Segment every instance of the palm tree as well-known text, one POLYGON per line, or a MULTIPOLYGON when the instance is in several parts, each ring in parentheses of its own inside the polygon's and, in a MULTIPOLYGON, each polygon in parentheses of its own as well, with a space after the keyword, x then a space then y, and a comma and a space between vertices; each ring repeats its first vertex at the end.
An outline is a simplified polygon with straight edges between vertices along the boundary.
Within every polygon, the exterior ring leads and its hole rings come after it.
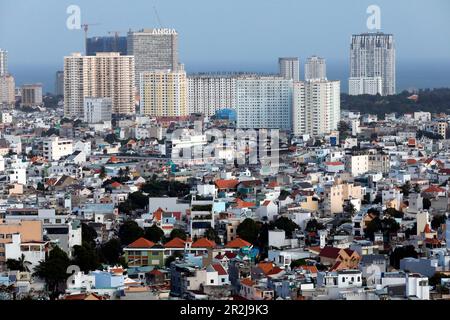
POLYGON ((25 260, 25 257, 23 253, 20 258, 16 260, 17 259, 8 259, 6 262, 8 269, 12 270, 16 270, 22 272, 29 272, 29 265, 31 265, 31 263, 25 260))
POLYGON ((19 259, 18 258, 19 264, 19 271, 24 272, 29 272, 30 270, 29 266, 31 265, 31 262, 25 260, 25 256, 23 253, 19 259))

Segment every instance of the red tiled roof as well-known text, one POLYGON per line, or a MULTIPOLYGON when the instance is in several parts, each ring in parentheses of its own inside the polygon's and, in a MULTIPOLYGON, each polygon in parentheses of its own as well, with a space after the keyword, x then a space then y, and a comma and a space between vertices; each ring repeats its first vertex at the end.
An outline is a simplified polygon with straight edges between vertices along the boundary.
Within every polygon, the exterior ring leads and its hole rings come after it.
POLYGON ((249 246, 252 244, 240 238, 237 238, 227 243, 226 248, 241 248, 249 246))
POLYGON ((215 242, 210 240, 206 238, 202 238, 193 243, 191 247, 194 248, 215 248, 216 246, 215 242))
POLYGON ((424 190, 423 191, 423 192, 428 193, 440 193, 445 192, 445 189, 439 187, 434 185, 430 185, 430 187, 424 190))
POLYGON ((216 180, 215 183, 216 187, 220 189, 235 189, 239 183, 239 181, 237 180, 216 180))
POLYGON ((434 238, 433 239, 427 238, 424 242, 428 244, 439 245, 441 245, 441 243, 438 239, 434 238))
POLYGON ((122 186, 123 185, 118 182, 116 181, 112 183, 111 186, 111 187, 116 188, 118 188, 122 186))
POLYGON ((274 188, 280 185, 278 183, 277 181, 273 181, 268 184, 268 188, 274 188))
POLYGON ((255 283, 249 278, 244 278, 246 279, 241 279, 240 282, 241 285, 249 286, 253 286, 255 283))
POLYGON ((246 208, 255 207, 256 205, 255 203, 251 202, 247 202, 242 200, 238 198, 236 200, 236 208, 246 208))
POLYGON ((227 275, 228 274, 226 270, 224 268, 220 263, 215 263, 217 264, 212 264, 213 269, 218 272, 218 275, 223 276, 223 275, 227 275))
POLYGON ((341 249, 333 247, 325 247, 320 251, 319 256, 322 257, 323 257, 335 259, 339 256, 339 251, 340 253, 341 249))
POLYGON ((162 272, 157 269, 154 269, 148 273, 152 274, 150 275, 161 276, 164 274, 162 272))
POLYGON ((152 248, 155 244, 155 243, 146 239, 142 237, 141 237, 126 247, 129 248, 152 248))
POLYGON ((300 266, 296 269, 300 269, 303 270, 308 271, 313 274, 317 274, 318 272, 318 270, 316 266, 312 266, 302 265, 304 266, 300 266))
POLYGON ((284 270, 282 269, 277 266, 276 266, 270 270, 267 274, 269 276, 278 274, 284 270))
POLYGON ((331 268, 330 271, 334 271, 338 269, 341 263, 341 261, 337 261, 331 268))
POLYGON ((159 208, 154 212, 153 213, 154 220, 155 218, 158 221, 160 221, 162 216, 162 213, 164 213, 164 210, 161 208, 159 208))
POLYGON ((328 166, 338 166, 345 165, 341 162, 326 162, 325 164, 328 166))
POLYGON ((258 265, 258 266, 263 272, 263 273, 267 275, 274 267, 272 262, 260 262, 258 265))
POLYGON ((164 245, 165 248, 184 248, 185 246, 185 241, 179 238, 175 238, 171 240, 164 245))
POLYGON ((228 259, 232 259, 236 257, 237 255, 237 253, 231 252, 226 252, 225 255, 228 259))

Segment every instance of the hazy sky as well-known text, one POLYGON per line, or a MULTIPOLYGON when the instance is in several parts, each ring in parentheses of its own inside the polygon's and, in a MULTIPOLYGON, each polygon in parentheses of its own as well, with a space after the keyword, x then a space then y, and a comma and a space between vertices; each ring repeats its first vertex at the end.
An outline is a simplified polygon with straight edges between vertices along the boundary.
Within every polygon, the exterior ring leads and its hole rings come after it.
POLYGON ((446 0, 226 0, 20 0, 0 0, 0 47, 9 50, 10 70, 26 68, 47 67, 57 68, 62 66, 63 56, 83 49, 83 31, 66 29, 67 7, 72 4, 80 6, 83 22, 101 24, 91 28, 90 35, 106 35, 108 31, 123 31, 124 35, 129 28, 135 29, 159 26, 152 6, 157 7, 164 27, 176 28, 180 35, 180 61, 185 63, 187 71, 212 70, 246 70, 265 69, 275 71, 278 56, 298 56, 304 61, 307 56, 315 54, 325 57, 331 64, 348 63, 350 34, 367 31, 366 22, 368 16, 366 10, 369 5, 375 4, 381 7, 382 31, 395 34, 398 64, 423 64, 450 61, 450 1, 446 0))

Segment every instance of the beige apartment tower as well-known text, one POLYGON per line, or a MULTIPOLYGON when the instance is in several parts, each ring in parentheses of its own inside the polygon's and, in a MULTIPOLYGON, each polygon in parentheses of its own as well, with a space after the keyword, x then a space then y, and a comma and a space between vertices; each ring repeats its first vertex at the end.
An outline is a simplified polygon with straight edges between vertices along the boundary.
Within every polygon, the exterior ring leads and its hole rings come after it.
POLYGON ((9 75, 3 75, 5 76, 0 76, 0 104, 7 105, 14 105, 15 101, 15 81, 13 76, 9 75))
POLYGON ((135 85, 134 72, 134 56, 122 56, 118 53, 97 53, 96 56, 83 56, 78 52, 64 58, 64 108, 66 117, 83 117, 84 113, 84 98, 88 97, 95 98, 110 98, 112 101, 112 114, 133 114, 135 111, 135 98, 134 89, 135 85))
POLYGON ((160 70, 158 71, 144 72, 140 74, 140 91, 141 95, 140 108, 140 113, 147 116, 158 117, 171 116, 169 117, 181 116, 185 116, 189 115, 187 100, 187 80, 186 73, 183 71, 160 70))

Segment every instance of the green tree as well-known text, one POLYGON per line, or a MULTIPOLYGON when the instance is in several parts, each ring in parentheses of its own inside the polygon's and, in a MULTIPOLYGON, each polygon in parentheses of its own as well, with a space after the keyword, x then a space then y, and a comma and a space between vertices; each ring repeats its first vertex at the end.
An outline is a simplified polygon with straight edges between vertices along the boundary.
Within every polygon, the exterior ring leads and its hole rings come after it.
POLYGON ((425 210, 429 210, 431 207, 431 203, 430 199, 426 198, 423 198, 423 209, 425 210))
POLYGON ((112 144, 114 144, 117 140, 116 135, 114 134, 108 134, 104 139, 107 143, 112 144))
POLYGON ((170 234, 170 240, 171 240, 175 238, 179 238, 183 240, 186 240, 187 238, 187 236, 186 232, 180 229, 173 229, 171 233, 170 234))
POLYGON ((143 193, 139 191, 137 192, 131 193, 125 201, 119 204, 119 212, 123 214, 129 214, 133 211, 138 210, 144 210, 148 205, 148 201, 149 197, 143 194, 143 193))
POLYGON ((402 186, 401 187, 402 192, 405 198, 406 197, 409 195, 409 194, 411 190, 411 185, 410 181, 408 181, 402 186))
POLYGON ((384 212, 385 215, 388 215, 394 218, 402 218, 404 217, 404 213, 395 209, 396 208, 387 208, 384 212))
POLYGON ((24 272, 27 271, 27 272, 30 271, 29 266, 32 264, 28 261, 26 261, 25 256, 23 253, 20 258, 16 260, 17 259, 8 259, 6 262, 7 267, 9 270, 16 271, 24 272))
POLYGON ((319 223, 316 219, 312 219, 307 222, 305 229, 308 232, 316 232, 319 230, 325 229, 325 226, 321 223, 319 223))
POLYGON ((80 267, 80 270, 86 273, 96 270, 101 266, 97 252, 94 246, 93 248, 89 243, 84 241, 82 246, 73 246, 73 258, 72 263, 80 267))
POLYGON ((144 237, 148 240, 149 240, 156 243, 160 242, 163 239, 164 235, 164 231, 161 229, 155 224, 150 227, 145 229, 144 237))
POLYGON ((139 226, 135 221, 129 220, 127 221, 126 221, 120 226, 118 234, 121 244, 126 245, 128 245, 136 240, 144 236, 144 230, 141 228, 139 226))
POLYGON ((177 258, 181 259, 183 256, 183 254, 182 253, 177 251, 172 255, 168 257, 165 261, 165 266, 166 268, 170 268, 171 263, 177 259, 177 258))
POLYGON ((438 230, 441 226, 441 225, 446 223, 447 217, 444 215, 437 215, 433 217, 431 222, 431 226, 433 230, 438 230))
POLYGON ((279 229, 284 230, 287 237, 290 238, 291 238, 294 231, 300 227, 294 222, 290 219, 285 217, 280 217, 275 221, 274 226, 279 229))
POLYGON ((210 240, 214 241, 215 243, 220 244, 220 239, 215 229, 211 228, 207 228, 209 229, 205 232, 204 237, 205 237, 210 240))
POLYGON ((46 282, 47 289, 50 293, 50 298, 53 299, 57 298, 59 294, 64 292, 64 288, 65 282, 69 275, 66 271, 71 264, 70 260, 66 253, 57 246, 51 250, 46 260, 41 262, 36 266, 35 271, 33 275, 42 279, 46 282))
POLYGON ((348 217, 349 216, 351 217, 356 214, 356 209, 354 205, 352 204, 354 203, 348 202, 349 203, 345 206, 344 211, 348 217))
POLYGON ((306 266, 307 264, 305 259, 300 259, 292 261, 290 266, 292 270, 293 269, 296 268, 300 266, 306 266))
POLYGON ((89 243, 90 245, 95 246, 96 243, 95 240, 98 236, 98 235, 95 229, 87 224, 86 223, 82 223, 81 225, 82 231, 82 241, 85 242, 89 243))
POLYGON ((407 257, 417 258, 418 254, 415 249, 414 246, 410 245, 408 246, 400 247, 396 247, 392 253, 390 255, 390 265, 395 268, 398 269, 400 268, 400 260, 407 257))
POLYGON ((236 231, 240 238, 241 238, 253 244, 255 244, 259 234, 259 227, 257 223, 252 219, 248 218, 246 219, 240 223, 236 231))
POLYGON ((102 244, 102 245, 100 249, 101 253, 102 259, 105 262, 109 265, 114 265, 118 263, 120 263, 120 258, 122 253, 122 249, 121 244, 119 239, 115 238, 114 238, 102 244))
POLYGON ((106 175, 106 170, 105 166, 102 166, 100 170, 100 174, 99 175, 100 179, 102 179, 106 178, 107 174, 106 175))

